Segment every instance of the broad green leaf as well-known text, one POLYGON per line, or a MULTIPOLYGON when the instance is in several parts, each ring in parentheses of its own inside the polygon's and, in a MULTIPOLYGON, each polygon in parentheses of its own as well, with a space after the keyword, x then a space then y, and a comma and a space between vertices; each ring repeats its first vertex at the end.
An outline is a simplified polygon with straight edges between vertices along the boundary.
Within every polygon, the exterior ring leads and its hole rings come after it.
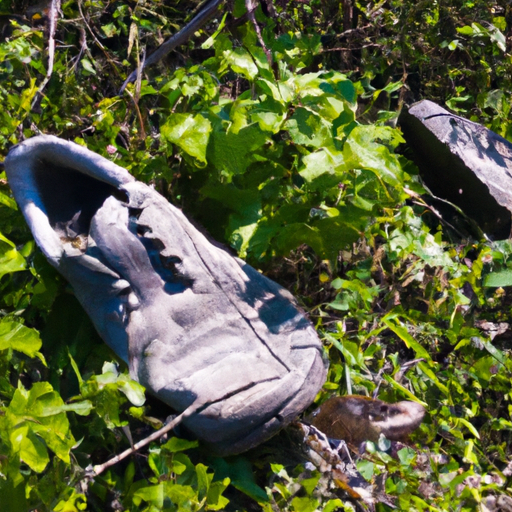
POLYGON ((26 269, 26 263, 25 259, 16 249, 14 245, 6 238, 0 234, 0 279, 6 274, 21 271, 26 269))
POLYGON ((485 275, 483 282, 483 286, 488 287, 503 287, 512 286, 512 269, 507 269, 499 271, 493 272, 485 275))
POLYGON ((365 479, 370 482, 372 481, 375 470, 375 464, 372 462, 368 460, 359 460, 356 464, 358 470, 365 479))
POLYGON ((1 204, 11 209, 16 210, 17 210, 17 205, 14 199, 0 191, 0 204, 1 204))
POLYGON ((313 512, 318 509, 320 503, 317 499, 309 497, 293 497, 292 502, 293 510, 297 512, 313 512))
POLYGON ((198 447, 198 441, 191 441, 174 437, 173 437, 168 441, 162 445, 162 449, 164 449, 172 453, 176 453, 182 451, 198 447))
POLYGON ((114 36, 118 34, 117 26, 113 23, 108 23, 108 24, 101 26, 101 29, 107 38, 113 37, 114 36))
POLYGON ((458 27, 456 28, 457 32, 464 35, 468 35, 470 36, 474 34, 474 31, 472 27, 470 26, 464 26, 462 27, 458 27))
POLYGON ((71 495, 64 501, 64 500, 59 501, 55 507, 51 512, 76 512, 83 511, 87 510, 87 503, 85 495, 77 492, 76 489, 72 489, 71 495))
POLYGON ((49 457, 44 443, 31 431, 27 429, 26 434, 22 437, 19 449, 20 459, 27 464, 30 468, 39 473, 44 470, 49 462, 49 457))
POLYGON ((332 127, 330 123, 316 113, 306 108, 298 107, 292 116, 285 123, 285 127, 288 131, 292 140, 296 144, 318 148, 333 145, 332 132, 332 127))
POLYGON ((82 58, 81 63, 81 64, 83 68, 86 72, 94 75, 96 74, 96 70, 95 69, 92 62, 87 58, 82 58))
POLYGON ((341 499, 332 499, 328 501, 327 502, 323 508, 323 512, 333 512, 338 510, 342 510, 345 508, 343 503, 341 499))
POLYGON ((88 400, 84 400, 82 401, 69 404, 56 405, 52 406, 48 405, 44 407, 44 408, 39 414, 40 417, 44 417, 51 416, 64 412, 73 412, 79 415, 84 416, 88 416, 93 408, 93 404, 88 400))
POLYGON ((197 488, 198 500, 201 501, 205 499, 208 493, 210 482, 214 474, 208 475, 207 471, 207 467, 203 464, 199 463, 196 467, 197 484, 197 488))
POLYGON ((251 81, 258 75, 258 69, 251 56, 245 49, 241 48, 235 48, 237 49, 224 51, 223 57, 234 72, 243 75, 247 80, 251 81))
POLYGON ((42 443, 37 438, 42 438, 48 447, 61 459, 66 463, 70 462, 69 452, 76 442, 71 432, 66 414, 62 410, 64 403, 61 397, 56 393, 48 382, 35 382, 29 392, 20 385, 16 390, 10 403, 5 412, 5 419, 8 425, 11 425, 10 440, 14 453, 18 453, 21 458, 27 457, 31 462, 35 471, 42 471, 48 462, 47 457, 42 457, 42 443))
POLYGON ((210 135, 212 128, 209 120, 204 117, 200 114, 183 114, 175 113, 170 116, 165 124, 162 125, 161 132, 166 139, 175 144, 188 154, 196 159, 203 164, 206 164, 206 151, 210 135))
POLYGON ((0 320, 0 350, 13 349, 23 353, 30 357, 39 357, 40 355, 38 351, 41 347, 42 343, 38 332, 34 329, 29 328, 17 322, 4 318, 0 320))
POLYGON ((259 126, 262 131, 267 131, 273 133, 277 133, 282 129, 282 125, 285 118, 284 114, 273 112, 256 112, 251 114, 251 122, 257 122, 259 126))
POLYGON ((312 495, 321 477, 321 473, 318 471, 312 474, 314 475, 310 478, 306 478, 302 480, 301 484, 304 488, 308 496, 312 495))
POLYGON ((221 495, 230 483, 230 478, 225 478, 220 481, 211 482, 210 484, 206 501, 207 503, 207 508, 210 510, 224 510, 228 504, 230 500, 225 497, 221 495))
POLYGON ((385 182, 396 187, 403 186, 403 173, 397 157, 389 151, 387 147, 381 143, 376 141, 383 140, 388 140, 394 136, 391 129, 384 128, 373 126, 357 126, 351 132, 344 145, 344 151, 346 162, 355 168, 367 169, 375 173, 385 182))
POLYGON ((294 93, 290 85, 283 82, 276 82, 272 81, 262 78, 258 78, 256 83, 263 92, 271 97, 278 102, 286 105, 293 100, 294 93))
POLYGON ((343 164, 343 157, 341 153, 336 154, 337 158, 335 159, 330 151, 324 148, 320 149, 305 156, 302 161, 305 166, 299 173, 307 182, 311 182, 326 172, 331 175, 335 174, 337 169, 339 173, 339 166, 343 164))
POLYGON ((270 139, 270 133, 262 131, 257 123, 246 126, 237 132, 216 130, 212 133, 211 142, 208 152, 208 160, 219 170, 224 170, 231 174, 235 175, 244 173, 249 165, 255 158, 254 153, 267 143, 270 139))
POLYGON ((398 450, 397 454, 400 461, 401 465, 406 466, 410 466, 413 462, 416 457, 417 456, 416 451, 411 448, 407 447, 406 447, 399 450, 398 450))
POLYGON ((142 385, 125 375, 124 375, 118 380, 119 386, 119 390, 123 392, 130 402, 134 405, 138 407, 142 406, 145 402, 145 389, 142 385))
POLYGON ((189 485, 182 485, 166 482, 165 487, 165 496, 169 498, 173 504, 177 505, 179 510, 192 510, 191 504, 198 504, 194 508, 198 510, 202 507, 203 503, 198 500, 197 491, 189 485))
MULTIPOLYGON (((215 472, 216 479, 230 480, 232 486, 253 499, 259 503, 267 503, 269 499, 266 493, 256 482, 252 466, 248 459, 243 456, 238 456, 227 458, 215 458, 211 464, 215 472)), ((277 465, 271 465, 271 467, 279 472, 277 465)))
POLYGON ((134 492, 133 497, 133 503, 138 506, 144 501, 153 505, 159 509, 157 510, 162 510, 165 495, 164 492, 165 491, 163 482, 159 484, 141 488, 134 492))

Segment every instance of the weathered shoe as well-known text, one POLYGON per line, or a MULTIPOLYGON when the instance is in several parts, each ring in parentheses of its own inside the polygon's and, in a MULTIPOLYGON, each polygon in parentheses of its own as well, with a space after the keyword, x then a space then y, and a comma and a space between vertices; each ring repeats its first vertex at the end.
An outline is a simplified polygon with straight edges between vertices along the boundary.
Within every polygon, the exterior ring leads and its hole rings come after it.
POLYGON ((287 291, 226 251, 212 244, 173 206, 151 188, 137 181, 124 169, 79 145, 50 136, 38 136, 13 147, 4 163, 10 185, 37 243, 50 262, 68 279, 104 341, 129 365, 131 375, 152 393, 179 412, 199 406, 198 410, 183 423, 217 453, 225 455, 244 451, 266 440, 291 421, 311 403, 326 378, 326 367, 320 342, 313 328, 287 291))

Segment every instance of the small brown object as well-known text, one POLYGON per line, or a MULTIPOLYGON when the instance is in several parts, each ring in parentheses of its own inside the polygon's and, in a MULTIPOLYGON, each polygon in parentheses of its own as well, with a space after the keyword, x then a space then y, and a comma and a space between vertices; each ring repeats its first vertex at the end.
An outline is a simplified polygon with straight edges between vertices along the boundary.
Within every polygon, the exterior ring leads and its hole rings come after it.
POLYGON ((397 441, 403 440, 420 425, 425 413, 424 407, 416 402, 404 401, 393 404, 363 396, 353 395, 338 397, 333 397, 322 404, 308 419, 312 425, 321 431, 329 438, 346 440, 349 444, 357 445, 366 440, 376 442, 381 433, 390 440, 397 441))

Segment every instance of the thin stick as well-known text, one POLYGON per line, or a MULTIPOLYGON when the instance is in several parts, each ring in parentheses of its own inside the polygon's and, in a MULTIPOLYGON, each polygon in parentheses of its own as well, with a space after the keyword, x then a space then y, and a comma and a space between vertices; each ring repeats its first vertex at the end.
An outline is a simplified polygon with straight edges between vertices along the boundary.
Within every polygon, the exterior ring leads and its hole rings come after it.
POLYGON ((184 420, 193 414, 199 409, 204 406, 204 403, 194 403, 187 408, 184 412, 179 415, 160 429, 144 439, 138 442, 130 448, 119 454, 102 464, 94 466, 91 476, 92 478, 99 475, 106 469, 116 464, 137 451, 141 448, 156 440, 174 428, 184 420))
POLYGON ((187 25, 177 33, 158 47, 145 61, 141 69, 138 68, 130 74, 123 84, 119 92, 121 96, 127 85, 136 79, 138 73, 142 71, 145 67, 152 65, 161 59, 175 48, 186 42, 194 32, 195 32, 209 20, 215 13, 218 6, 223 0, 210 0, 201 10, 187 25))
POLYGON ((255 11, 257 7, 254 0, 245 0, 245 4, 248 14, 249 19, 253 25, 259 41, 266 55, 269 66, 272 66, 272 55, 270 51, 266 46, 262 36, 260 28, 255 17, 255 11))
POLYGON ((50 6, 48 13, 48 66, 46 75, 35 96, 32 103, 32 109, 36 108, 42 98, 43 91, 52 77, 54 64, 55 46, 55 35, 58 17, 61 5, 61 0, 52 0, 50 6))

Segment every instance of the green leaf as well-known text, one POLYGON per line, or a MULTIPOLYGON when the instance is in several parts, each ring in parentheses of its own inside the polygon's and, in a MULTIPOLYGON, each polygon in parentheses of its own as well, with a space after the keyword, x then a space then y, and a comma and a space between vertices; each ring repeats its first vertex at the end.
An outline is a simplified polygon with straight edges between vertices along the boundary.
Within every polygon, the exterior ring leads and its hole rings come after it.
POLYGON ((87 73, 95 75, 96 73, 96 71, 94 67, 92 62, 88 59, 86 58, 82 58, 81 63, 83 68, 87 73))
POLYGON ((130 402, 134 405, 138 407, 142 406, 145 402, 146 399, 145 394, 145 389, 142 385, 137 382, 133 380, 126 374, 122 374, 118 379, 119 390, 123 392, 130 402))
POLYGON ((0 280, 5 274, 22 271, 26 269, 26 263, 25 259, 16 249, 13 243, 0 234, 0 280))
POLYGON ((375 465, 373 462, 366 460, 359 460, 356 464, 358 470, 361 474, 367 481, 371 482, 375 471, 375 465))
POLYGON ((297 497, 293 497, 292 502, 293 510, 297 512, 314 512, 318 507, 320 503, 318 500, 310 497, 302 497, 304 498, 297 497))
POLYGON ((115 24, 114 23, 111 23, 101 26, 101 29, 107 38, 113 37, 114 36, 118 34, 118 30, 115 24))
POLYGON ((490 273, 485 276, 483 282, 483 286, 488 287, 503 287, 512 286, 512 269, 507 269, 499 271, 490 273))
POLYGON ((162 449, 164 449, 172 453, 176 453, 182 451, 198 447, 198 441, 191 441, 174 437, 173 437, 168 441, 162 445, 162 449))
POLYGON ((398 457, 402 466, 410 466, 413 462, 416 457, 416 451, 411 448, 407 447, 400 449, 397 453, 398 457))
POLYGON ((326 333, 325 336, 326 340, 334 345, 343 355, 346 361, 351 368, 358 367, 364 371, 368 371, 366 365, 364 361, 364 356, 359 347, 356 343, 346 340, 345 339, 342 343, 333 336, 326 333))
POLYGON ((196 159, 203 164, 206 164, 206 152, 210 135, 212 128, 209 120, 204 117, 200 114, 183 114, 175 113, 170 116, 165 124, 161 128, 162 136, 179 147, 188 154, 196 159))
MULTIPOLYGON (((49 462, 49 457, 44 443, 31 431, 28 428, 22 438, 19 449, 20 459, 28 465, 33 470, 37 472, 42 472, 46 467, 49 462)), ((21 435, 21 432, 17 432, 17 435, 21 435)))
POLYGON ((325 148, 319 150, 311 153, 303 157, 302 161, 305 167, 298 173, 308 182, 311 182, 324 174, 334 175, 346 171, 347 169, 345 165, 342 153, 337 152, 333 152, 325 148))
POLYGON ((29 392, 20 385, 16 390, 10 403, 5 412, 5 420, 10 429, 9 437, 13 453, 17 454, 36 471, 42 471, 48 462, 48 456, 43 456, 42 444, 39 437, 47 444, 43 451, 46 453, 46 447, 52 450, 60 459, 69 464, 70 460, 69 453, 76 442, 70 430, 68 418, 63 410, 64 403, 61 397, 56 393, 48 382, 35 382, 29 392))
POLYGON ((294 143, 306 146, 311 146, 317 148, 333 145, 332 132, 332 127, 330 123, 315 112, 307 108, 298 107, 289 120, 285 122, 285 129, 289 130, 290 136, 294 143))
POLYGON ((345 508, 343 503, 342 500, 338 499, 330 499, 325 505, 323 509, 323 512, 333 512, 338 510, 342 510, 345 508))
POLYGON ((212 142, 209 148, 208 154, 208 158, 217 169, 225 171, 232 175, 243 174, 256 157, 254 153, 264 146, 270 139, 269 133, 262 131, 257 123, 245 126, 236 132, 232 130, 227 131, 216 129, 212 135, 212 142))
POLYGON ((441 390, 446 397, 450 397, 451 395, 450 390, 442 383, 441 383, 439 379, 433 370, 425 362, 421 362, 418 364, 418 368, 441 390))
POLYGON ((1 204, 11 209, 16 210, 17 210, 17 205, 14 199, 0 191, 0 204, 1 204))
POLYGON ((161 484, 141 488, 135 491, 133 495, 133 503, 138 506, 144 501, 151 504, 159 510, 162 510, 165 495, 164 494, 164 483, 159 483, 161 484))
POLYGON ((223 56, 225 60, 234 72, 243 75, 247 80, 252 81, 258 74, 258 69, 251 56, 245 49, 241 48, 235 48, 237 49, 224 51, 223 56))
POLYGON ((29 328, 17 322, 4 318, 0 320, 0 350, 13 349, 23 353, 30 357, 38 357, 42 358, 42 355, 38 352, 41 347, 42 343, 38 332, 34 329, 29 328))
POLYGON ((412 349, 415 353, 416 357, 423 358, 430 363, 432 360, 430 355, 427 350, 410 335, 405 327, 403 327, 391 321, 391 317, 388 315, 381 320, 404 342, 407 347, 412 349))
POLYGON ((230 500, 225 497, 221 495, 230 483, 230 478, 225 478, 221 481, 216 481, 211 483, 208 492, 206 501, 208 510, 224 510, 228 504, 230 500))
POLYGON ((464 35, 468 35, 470 36, 474 34, 474 29, 470 26, 465 26, 461 27, 458 27, 456 28, 457 32, 464 35))
POLYGON ((384 374, 383 377, 392 387, 400 391, 403 395, 407 397, 412 401, 419 403, 425 407, 429 405, 424 402, 418 399, 414 394, 391 377, 390 375, 384 374))
POLYGON ((84 400, 79 402, 69 404, 65 404, 52 406, 46 406, 42 412, 40 413, 40 417, 44 417, 51 416, 64 412, 73 412, 79 415, 84 416, 88 416, 93 408, 93 404, 88 400, 84 400))
MULTIPOLYGON (((211 465, 215 471, 216 478, 225 479, 229 479, 232 486, 253 499, 259 503, 267 503, 269 499, 266 493, 256 482, 252 466, 250 462, 243 456, 237 456, 226 459, 222 458, 215 458, 211 465)), ((285 468, 276 464, 271 464, 272 470, 277 473, 285 468)))
POLYGON ((396 187, 402 186, 403 182, 403 174, 400 164, 396 155, 392 154, 386 146, 378 142, 380 140, 392 141, 395 137, 401 137, 398 132, 392 129, 374 126, 357 126, 351 132, 344 145, 344 152, 346 163, 354 168, 367 169, 373 172, 385 182, 396 187))

